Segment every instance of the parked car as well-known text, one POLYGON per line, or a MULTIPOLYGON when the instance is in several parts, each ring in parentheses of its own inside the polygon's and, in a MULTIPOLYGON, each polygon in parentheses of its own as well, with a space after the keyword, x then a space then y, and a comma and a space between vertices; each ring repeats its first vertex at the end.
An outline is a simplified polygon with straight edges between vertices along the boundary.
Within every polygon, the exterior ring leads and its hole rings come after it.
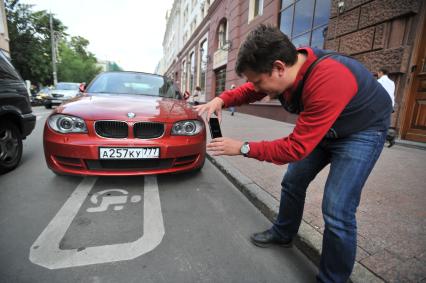
POLYGON ((51 109, 53 105, 59 105, 64 102, 72 99, 76 97, 79 93, 79 91, 80 83, 64 82, 58 82, 54 88, 50 90, 50 95, 46 96, 45 100, 45 104, 44 104, 47 109, 51 109))
POLYGON ((26 138, 33 130, 36 122, 36 118, 32 113, 29 95, 24 82, 7 57, 0 51, 0 174, 10 171, 18 166, 21 159, 23 148, 22 140, 26 138))
POLYGON ((206 145, 206 132, 204 120, 183 99, 172 81, 162 76, 136 72, 107 72, 99 75, 92 81, 81 96, 56 108, 48 118, 45 125, 43 138, 45 158, 48 166, 53 172, 60 174, 93 175, 136 175, 159 174, 184 171, 199 170, 204 166, 206 145))
POLYGON ((44 105, 46 101, 47 98, 51 96, 51 91, 52 87, 49 87, 47 86, 42 88, 33 96, 32 105, 44 105))

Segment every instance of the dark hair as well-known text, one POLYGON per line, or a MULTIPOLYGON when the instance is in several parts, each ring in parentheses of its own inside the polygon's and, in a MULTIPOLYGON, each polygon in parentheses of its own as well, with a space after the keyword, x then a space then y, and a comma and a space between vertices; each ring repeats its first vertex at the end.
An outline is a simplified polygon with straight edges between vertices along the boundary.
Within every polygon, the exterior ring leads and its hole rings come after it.
POLYGON ((388 70, 384 68, 380 68, 379 71, 380 73, 381 71, 384 75, 388 75, 389 71, 388 70))
POLYGON ((249 69, 258 73, 271 73, 273 64, 274 61, 279 60, 290 66, 294 65, 297 60, 297 51, 294 45, 290 41, 287 36, 274 26, 261 24, 249 33, 245 40, 240 47, 235 68, 238 75, 241 76, 243 72, 249 69))
POLYGON ((196 87, 195 89, 198 91, 201 91, 201 87, 197 86, 196 87))

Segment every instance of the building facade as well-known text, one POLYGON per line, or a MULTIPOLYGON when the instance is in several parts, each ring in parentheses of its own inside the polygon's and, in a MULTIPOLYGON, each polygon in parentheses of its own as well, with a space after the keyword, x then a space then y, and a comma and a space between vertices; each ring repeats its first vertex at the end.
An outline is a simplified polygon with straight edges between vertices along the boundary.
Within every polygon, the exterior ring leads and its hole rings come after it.
MULTIPOLYGON (((174 22, 175 36, 182 40, 181 45, 175 44, 173 52, 165 53, 163 65, 164 73, 174 79, 182 90, 193 90, 196 84, 201 87, 207 101, 218 95, 233 84, 238 85, 244 83, 244 79, 238 77, 234 70, 239 46, 249 32, 260 23, 276 25, 289 37, 296 46, 310 46, 333 50, 358 58, 373 74, 381 67, 390 70, 390 77, 396 83, 395 102, 395 111, 392 115, 392 126, 396 128, 400 139, 426 143, 426 68, 425 64, 426 50, 426 2, 421 0, 260 0, 222 0, 208 1, 177 1, 180 5, 180 19, 174 22), (200 7, 208 7, 203 12, 204 18, 191 30, 191 18, 184 16, 191 12, 184 13, 186 7, 182 2, 197 2, 200 7)), ((296 118, 282 110, 277 101, 259 102, 239 107, 237 111, 269 118, 294 123, 296 118)), ((173 42, 171 34, 166 31, 164 42, 173 42)))
POLYGON ((3 1, 0 1, 0 52, 3 52, 6 56, 10 58, 9 41, 7 25, 7 21, 5 9, 3 1))

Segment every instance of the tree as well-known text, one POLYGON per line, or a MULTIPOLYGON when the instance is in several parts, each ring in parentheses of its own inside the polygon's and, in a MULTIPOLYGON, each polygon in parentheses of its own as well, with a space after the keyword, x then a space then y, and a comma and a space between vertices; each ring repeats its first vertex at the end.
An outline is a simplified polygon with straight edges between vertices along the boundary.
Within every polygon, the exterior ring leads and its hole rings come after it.
MULTIPOLYGON (((5 5, 9 32, 10 44, 10 51, 12 62, 21 75, 24 79, 43 84, 52 84, 51 48, 50 37, 49 16, 46 11, 39 11, 35 13, 31 11, 33 5, 19 4, 17 0, 5 0, 5 5)), ((53 17, 53 21, 57 31, 60 35, 65 36, 65 32, 66 27, 57 19, 53 17)))
POLYGON ((86 48, 89 43, 89 41, 83 38, 78 36, 79 37, 71 37, 71 41, 64 41, 60 44, 60 48, 59 48, 61 56, 60 57, 61 59, 58 65, 58 78, 60 81, 83 82, 90 82, 101 70, 101 68, 96 66, 97 59, 94 55, 86 50, 86 48))
MULTIPOLYGON (((9 30, 10 47, 12 62, 24 79, 44 85, 53 84, 52 67, 50 17, 46 10, 32 12, 33 5, 19 4, 19 0, 5 0, 5 5, 9 30)), ((88 82, 101 70, 96 65, 97 60, 95 56, 87 50, 89 43, 88 39, 78 36, 72 37, 68 42, 65 31, 67 27, 63 25, 61 21, 53 16, 53 27, 55 31, 55 36, 58 41, 58 57, 60 61, 58 64, 58 81, 88 82)))
POLYGON ((108 71, 121 71, 123 70, 117 63, 113 62, 108 62, 108 71))

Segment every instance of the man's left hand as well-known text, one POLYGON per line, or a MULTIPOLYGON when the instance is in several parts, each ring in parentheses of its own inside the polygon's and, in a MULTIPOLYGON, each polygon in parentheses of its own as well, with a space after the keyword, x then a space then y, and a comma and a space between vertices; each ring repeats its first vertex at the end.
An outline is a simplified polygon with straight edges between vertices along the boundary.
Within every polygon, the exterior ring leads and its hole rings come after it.
POLYGON ((232 156, 237 155, 241 155, 241 154, 240 150, 243 144, 243 142, 242 141, 234 140, 226 137, 222 137, 220 138, 216 138, 211 140, 211 141, 207 146, 207 151, 209 151, 213 156, 226 155, 232 156))

